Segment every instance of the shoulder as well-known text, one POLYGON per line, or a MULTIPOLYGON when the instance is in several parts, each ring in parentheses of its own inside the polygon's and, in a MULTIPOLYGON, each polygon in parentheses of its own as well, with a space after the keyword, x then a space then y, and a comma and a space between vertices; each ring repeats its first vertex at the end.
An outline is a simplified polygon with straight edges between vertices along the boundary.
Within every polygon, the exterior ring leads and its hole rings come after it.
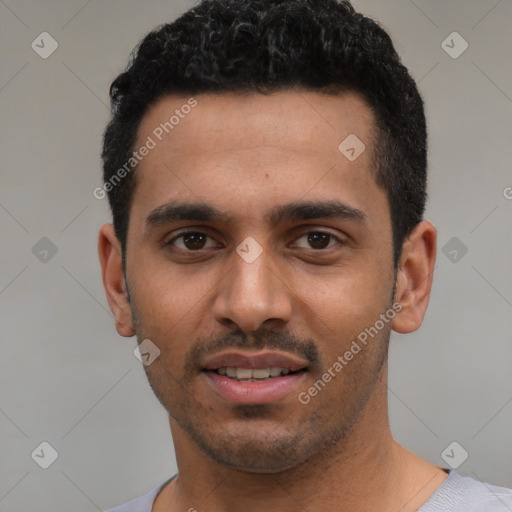
POLYGON ((165 486, 167 482, 159 485, 151 490, 145 494, 131 501, 113 508, 107 510, 104 512, 151 512, 153 504, 157 495, 161 489, 165 486))
POLYGON ((510 512, 512 509, 512 489, 497 486, 475 479, 471 477, 463 476, 452 470, 449 474, 448 478, 444 481, 431 498, 417 512, 480 512, 484 510, 487 512, 510 512))

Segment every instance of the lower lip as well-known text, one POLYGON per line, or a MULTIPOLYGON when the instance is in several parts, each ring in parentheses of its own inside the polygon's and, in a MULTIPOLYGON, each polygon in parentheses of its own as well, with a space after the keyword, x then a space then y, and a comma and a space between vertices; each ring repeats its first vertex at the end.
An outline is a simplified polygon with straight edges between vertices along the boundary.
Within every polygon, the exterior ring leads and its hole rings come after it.
POLYGON ((306 373, 305 371, 283 376, 260 382, 247 382, 234 380, 211 371, 204 371, 203 373, 213 390, 222 398, 232 403, 248 405, 253 405, 270 403, 284 397, 292 391, 304 377, 306 373))

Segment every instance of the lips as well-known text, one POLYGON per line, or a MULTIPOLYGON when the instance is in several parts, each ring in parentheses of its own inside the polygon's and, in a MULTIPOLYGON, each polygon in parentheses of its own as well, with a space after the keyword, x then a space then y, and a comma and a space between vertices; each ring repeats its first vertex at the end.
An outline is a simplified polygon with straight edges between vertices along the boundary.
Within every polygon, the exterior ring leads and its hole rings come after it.
POLYGON ((277 352, 246 353, 239 351, 229 351, 211 356, 203 364, 203 374, 211 390, 218 396, 226 401, 237 404, 254 405, 274 402, 285 397, 293 391, 303 379, 307 371, 308 363, 304 360, 294 355, 277 352))
POLYGON ((230 351, 212 356, 204 361, 203 368, 208 371, 217 370, 223 367, 256 369, 276 367, 286 369, 290 372, 293 372, 307 368, 308 362, 294 355, 277 352, 249 353, 230 351))

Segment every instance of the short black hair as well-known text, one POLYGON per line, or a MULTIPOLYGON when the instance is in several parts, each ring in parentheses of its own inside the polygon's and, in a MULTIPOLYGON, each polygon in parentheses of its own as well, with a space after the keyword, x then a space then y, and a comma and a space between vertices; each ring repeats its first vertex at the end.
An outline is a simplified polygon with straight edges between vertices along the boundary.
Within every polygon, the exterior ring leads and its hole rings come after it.
MULTIPOLYGON (((376 183, 387 193, 393 230, 394 265, 396 270, 403 243, 414 227, 422 220, 426 203, 427 157, 427 134, 423 103, 414 81, 400 59, 388 34, 377 22, 355 11, 350 2, 341 0, 203 0, 172 23, 163 24, 147 35, 133 51, 127 68, 113 82, 110 88, 112 118, 104 133, 102 154, 104 184, 109 183, 133 155, 139 125, 149 106, 167 94, 192 95, 210 92, 252 91, 265 94, 297 87, 320 92, 357 92, 366 100, 375 117, 377 127, 373 143, 373 164, 376 183)), ((107 188, 115 231, 123 249, 124 263, 131 204, 136 182, 136 172, 127 172, 122 180, 107 188)))

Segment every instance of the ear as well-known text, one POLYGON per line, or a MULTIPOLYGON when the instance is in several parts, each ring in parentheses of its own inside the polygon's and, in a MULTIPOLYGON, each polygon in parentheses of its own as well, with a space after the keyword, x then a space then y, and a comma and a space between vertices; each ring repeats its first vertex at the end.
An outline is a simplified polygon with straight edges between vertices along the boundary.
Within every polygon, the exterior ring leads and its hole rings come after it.
POLYGON ((101 265, 103 282, 110 308, 115 318, 117 332, 122 336, 127 337, 134 336, 136 332, 133 323, 132 315, 123 270, 121 245, 111 224, 105 224, 100 228, 98 242, 98 252, 101 265))
POLYGON ((395 302, 400 303, 402 307, 393 320, 392 329, 400 333, 408 333, 416 330, 421 326, 429 301, 436 258, 437 234, 435 226, 429 221, 424 220, 418 224, 403 244, 397 276, 395 302))

